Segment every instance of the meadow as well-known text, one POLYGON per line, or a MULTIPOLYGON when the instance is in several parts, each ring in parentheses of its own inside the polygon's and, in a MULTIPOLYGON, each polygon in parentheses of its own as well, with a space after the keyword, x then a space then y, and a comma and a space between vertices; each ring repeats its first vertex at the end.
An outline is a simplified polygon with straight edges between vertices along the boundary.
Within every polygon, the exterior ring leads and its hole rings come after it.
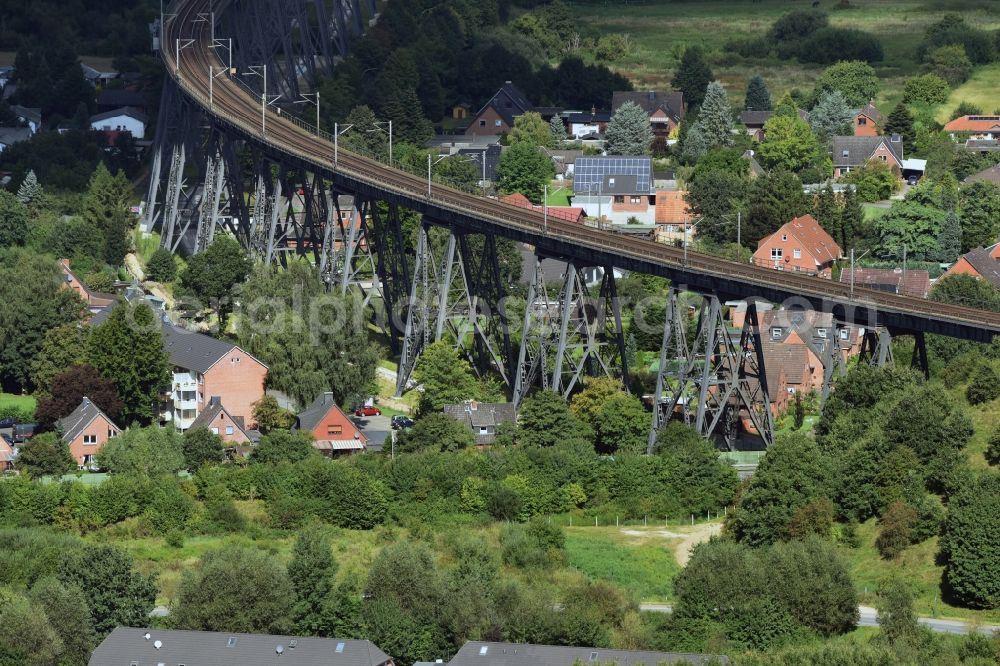
MULTIPOLYGON (((583 34, 628 33, 633 46, 630 53, 608 66, 630 78, 638 89, 667 88, 684 49, 691 44, 703 47, 715 74, 736 98, 741 98, 749 78, 758 73, 765 77, 774 99, 793 88, 808 91, 823 67, 766 57, 749 60, 722 50, 724 44, 733 39, 764 36, 773 21, 788 11, 808 6, 786 0, 737 1, 729 0, 672 1, 657 0, 613 2, 609 0, 577 0, 567 3, 583 34)), ((1000 29, 1000 16, 990 0, 850 0, 846 9, 833 0, 821 0, 820 7, 829 13, 831 26, 864 30, 879 36, 886 54, 883 61, 874 65, 883 83, 876 104, 887 109, 900 100, 904 79, 921 71, 916 54, 926 28, 949 12, 959 12, 971 24, 986 30, 1000 29)), ((974 101, 990 112, 1000 105, 1000 66, 981 67, 970 81, 956 91, 940 113, 946 115, 963 100, 974 101)))

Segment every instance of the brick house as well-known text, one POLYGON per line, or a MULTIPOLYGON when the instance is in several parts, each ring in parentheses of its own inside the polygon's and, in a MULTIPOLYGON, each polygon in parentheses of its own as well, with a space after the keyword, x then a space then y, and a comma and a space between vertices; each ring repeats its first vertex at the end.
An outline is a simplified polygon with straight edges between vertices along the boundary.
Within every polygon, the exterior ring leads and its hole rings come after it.
MULTIPOLYGON (((548 206, 547 211, 549 218, 563 220, 581 224, 585 223, 586 213, 582 207, 548 206)), ((507 204, 536 211, 542 213, 547 209, 541 205, 534 204, 522 194, 518 193, 502 196, 499 201, 507 204)))
POLYGON ((509 133, 513 127, 516 118, 533 109, 534 105, 525 96, 511 81, 507 81, 494 95, 473 117, 469 126, 464 133, 468 135, 497 135, 509 133))
POLYGON ((686 201, 687 191, 656 191, 655 196, 655 224, 665 226, 667 232, 682 231, 693 222, 694 217, 686 201))
POLYGON ((253 427, 252 405, 263 397, 267 366, 237 346, 204 334, 190 332, 165 322, 162 328, 166 352, 173 367, 170 398, 162 416, 181 430, 187 430, 202 411, 208 407, 212 397, 218 397, 232 417, 240 418, 253 427))
POLYGON ((842 256, 841 248, 810 214, 794 219, 769 236, 761 239, 753 256, 753 263, 779 270, 786 270, 830 277, 832 264, 842 256))
POLYGON ((516 409, 513 403, 482 403, 472 400, 459 404, 445 405, 443 409, 444 413, 469 427, 475 436, 477 445, 485 445, 492 444, 495 440, 498 426, 503 423, 516 424, 516 409))
POLYGON ((16 456, 16 451, 12 442, 8 439, 6 435, 0 435, 0 472, 6 472, 13 469, 16 456))
POLYGON ((243 417, 230 415, 218 396, 212 396, 209 401, 208 405, 193 421, 190 428, 205 427, 215 434, 220 436, 225 444, 238 448, 245 448, 259 440, 260 435, 257 431, 246 428, 243 417))
MULTIPOLYGON (((902 295, 913 296, 919 298, 927 298, 930 290, 930 278, 927 270, 908 270, 904 272, 901 268, 884 269, 880 268, 854 268, 854 282, 855 286, 902 295)), ((851 271, 848 267, 841 273, 840 282, 847 284, 851 283, 851 271)))
POLYGON ((92 314, 110 305, 114 302, 116 297, 111 294, 105 294, 93 291, 86 286, 70 269, 70 261, 67 259, 60 259, 59 263, 65 277, 65 286, 76 291, 81 298, 87 303, 88 308, 92 314))
POLYGON ((650 124, 655 137, 666 139, 677 128, 684 117, 685 113, 683 93, 679 91, 614 91, 612 99, 612 111, 616 112, 626 102, 633 102, 642 108, 649 116, 650 124))
MULTIPOLYGON (((746 132, 756 140, 760 142, 764 141, 766 137, 764 130, 764 126, 769 119, 776 113, 772 110, 764 111, 748 109, 740 113, 739 122, 746 128, 746 132)), ((798 113, 799 117, 806 122, 810 119, 807 111, 799 109, 798 113)))
POLYGON ((944 276, 960 274, 973 276, 990 283, 1000 290, 1000 242, 988 248, 976 248, 962 256, 950 267, 944 276))
POLYGON ((772 404, 780 414, 786 410, 791 399, 798 393, 807 394, 822 385, 822 367, 810 359, 810 351, 804 343, 792 343, 776 344, 769 341, 763 342, 763 352, 768 383, 769 393, 780 391, 783 395, 772 397, 772 404), (815 385, 815 378, 819 375, 819 386, 815 385), (775 381, 775 388, 771 389, 772 377, 775 381))
POLYGON ((896 134, 890 137, 882 136, 836 136, 832 138, 832 146, 831 157, 834 168, 834 177, 838 178, 871 160, 877 160, 888 163, 899 174, 903 168, 903 139, 896 134))
POLYGON ((62 439, 68 444, 71 455, 80 467, 89 467, 97 453, 109 439, 120 434, 121 430, 103 411, 85 396, 79 405, 71 414, 57 422, 57 428, 62 434, 62 439))
POLYGON ((885 123, 884 115, 870 101, 869 104, 862 108, 854 111, 853 116, 854 136, 874 137, 880 135, 885 123))
POLYGON ((308 431, 313 435, 315 448, 325 455, 330 456, 366 450, 367 438, 361 430, 336 403, 331 392, 324 392, 312 404, 298 415, 294 429, 308 431))

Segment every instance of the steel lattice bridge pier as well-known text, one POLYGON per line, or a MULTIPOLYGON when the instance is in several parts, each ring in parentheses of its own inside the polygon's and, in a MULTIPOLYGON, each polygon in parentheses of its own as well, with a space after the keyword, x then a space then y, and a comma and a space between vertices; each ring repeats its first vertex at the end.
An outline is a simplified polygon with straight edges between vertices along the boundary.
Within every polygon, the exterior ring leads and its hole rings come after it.
MULTIPOLYGON (((777 303, 788 309, 827 312, 839 326, 863 327, 862 361, 877 365, 891 362, 890 335, 914 336, 914 362, 926 371, 925 333, 987 342, 1000 332, 1000 314, 849 286, 820 278, 738 263, 556 219, 491 198, 442 185, 339 147, 335 138, 275 103, 309 100, 309 83, 329 74, 376 14, 375 0, 176 0, 167 12, 160 50, 168 74, 159 116, 144 229, 159 228, 164 247, 201 252, 221 228, 235 236, 248 253, 265 262, 284 262, 290 254, 310 255, 330 288, 344 294, 356 290, 375 307, 400 357, 399 390, 404 388, 425 344, 442 339, 454 341, 480 371, 500 375, 516 403, 534 386, 569 395, 586 375, 605 374, 630 383, 615 270, 663 276, 671 281, 653 404, 652 448, 657 428, 674 416, 685 418, 706 435, 720 433, 731 443, 740 425, 770 441, 773 432, 762 350, 758 302, 777 303), (506 306, 496 245, 497 236, 533 245, 537 256, 523 310, 515 317, 506 306), (699 293, 696 333, 686 340, 679 291, 699 293), (721 316, 727 300, 748 300, 743 329, 732 331, 721 316), (538 262, 555 257, 568 265, 557 287, 545 284, 538 262), (404 209, 422 216, 415 244, 401 230, 404 209), (589 269, 602 275, 599 284, 587 284, 582 273, 589 269)), ((834 376, 843 371, 843 352, 834 334, 822 350, 825 395, 834 376)))

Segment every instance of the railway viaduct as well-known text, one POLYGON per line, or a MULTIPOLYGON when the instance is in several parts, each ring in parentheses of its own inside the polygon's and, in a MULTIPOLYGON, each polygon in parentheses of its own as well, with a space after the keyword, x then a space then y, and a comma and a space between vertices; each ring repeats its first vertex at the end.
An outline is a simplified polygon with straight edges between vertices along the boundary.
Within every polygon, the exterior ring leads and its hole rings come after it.
POLYGON ((814 277, 738 263, 552 218, 404 170, 379 158, 341 149, 338 136, 289 112, 293 104, 320 100, 305 87, 319 76, 329 75, 350 44, 377 15, 373 0, 174 0, 161 20, 160 50, 167 72, 154 147, 153 171, 143 225, 160 229, 163 246, 201 252, 220 228, 235 236, 248 253, 265 262, 282 262, 290 253, 310 255, 330 288, 345 295, 357 290, 375 309, 400 355, 398 390, 403 390, 424 345, 446 337, 462 347, 479 369, 499 374, 517 404, 535 386, 569 395, 585 374, 605 373, 630 385, 625 340, 614 269, 663 276, 671 281, 654 395, 650 451, 657 431, 671 415, 681 414, 706 436, 721 434, 732 445, 741 425, 769 443, 773 435, 757 303, 780 304, 789 311, 829 313, 837 324, 823 345, 825 395, 844 362, 838 331, 853 327, 862 332, 862 361, 878 365, 890 361, 890 335, 914 336, 914 362, 926 370, 925 333, 988 342, 1000 331, 1000 314, 850 286, 814 277), (520 321, 511 321, 499 276, 497 236, 532 245, 536 256, 520 321), (687 340, 678 294, 682 291, 700 293, 697 333, 687 340), (733 332, 723 318, 723 302, 744 299, 748 304, 743 330, 733 332), (543 258, 558 258, 568 265, 558 290, 547 287, 539 264, 543 258), (402 233, 401 210, 413 211, 422 216, 415 249, 402 233), (591 267, 603 273, 600 289, 588 289, 581 273, 591 267), (447 234, 444 253, 432 251, 431 233, 447 234), (341 210, 342 195, 350 195, 351 210, 341 210), (482 251, 469 251, 473 238, 482 251))

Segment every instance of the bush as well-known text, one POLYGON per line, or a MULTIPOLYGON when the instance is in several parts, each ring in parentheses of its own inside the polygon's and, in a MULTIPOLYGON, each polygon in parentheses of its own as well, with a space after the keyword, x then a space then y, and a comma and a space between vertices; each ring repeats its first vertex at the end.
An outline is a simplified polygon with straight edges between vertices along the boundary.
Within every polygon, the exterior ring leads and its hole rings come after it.
POLYGON ((991 465, 1000 465, 1000 426, 997 427, 990 436, 985 454, 987 462, 991 465))
POLYGON ((977 405, 993 401, 1000 396, 1000 377, 991 365, 983 363, 978 366, 973 373, 966 391, 966 396, 970 404, 977 405))
POLYGON ((930 52, 927 57, 927 65, 931 73, 936 75, 948 82, 949 86, 956 86, 967 81, 972 71, 973 65, 962 46, 953 45, 939 47, 930 52))
POLYGON ((913 536, 913 528, 917 520, 917 512, 911 507, 902 501, 895 501, 887 507, 880 521, 880 529, 875 544, 884 559, 894 559, 911 544, 913 536))
POLYGON ((495 484, 487 497, 486 504, 487 511, 495 520, 504 521, 509 521, 517 519, 521 509, 521 501, 519 495, 509 488, 501 484, 495 484))
POLYGON ((1000 557, 996 557, 996 536, 1000 531, 1000 476, 989 472, 968 483, 951 498, 942 541, 942 550, 945 555, 945 578, 957 599, 973 608, 995 608, 1000 606, 1000 557))
POLYGON ((898 176, 887 163, 875 160, 871 160, 841 177, 841 182, 854 184, 858 195, 861 200, 867 202, 873 202, 887 199, 900 188, 900 180, 898 176))
POLYGON ((153 281, 160 282, 171 282, 176 278, 177 272, 176 262, 171 252, 164 248, 159 248, 152 255, 147 265, 146 273, 148 278, 153 281))
POLYGON ((904 89, 903 102, 908 104, 917 103, 923 103, 933 105, 946 103, 950 93, 950 89, 947 81, 936 74, 930 73, 912 77, 905 82, 904 89))
POLYGON ((83 281, 90 290, 102 293, 110 293, 113 289, 115 279, 115 275, 102 271, 89 273, 83 276, 83 281))
POLYGON ((629 54, 631 47, 631 40, 627 34, 615 33, 600 36, 595 49, 595 54, 598 59, 606 61, 615 61, 629 54))
POLYGON ((983 114, 983 108, 973 102, 962 101, 951 114, 951 120, 954 120, 960 117, 971 115, 979 115, 983 114))
POLYGON ((803 42, 797 54, 800 61, 824 64, 831 64, 845 60, 850 61, 879 62, 883 59, 884 53, 880 42, 874 35, 854 29, 828 27, 819 30, 803 42))
POLYGON ((176 549, 182 548, 184 544, 184 532, 178 529, 168 531, 165 537, 165 543, 170 547, 176 549))

